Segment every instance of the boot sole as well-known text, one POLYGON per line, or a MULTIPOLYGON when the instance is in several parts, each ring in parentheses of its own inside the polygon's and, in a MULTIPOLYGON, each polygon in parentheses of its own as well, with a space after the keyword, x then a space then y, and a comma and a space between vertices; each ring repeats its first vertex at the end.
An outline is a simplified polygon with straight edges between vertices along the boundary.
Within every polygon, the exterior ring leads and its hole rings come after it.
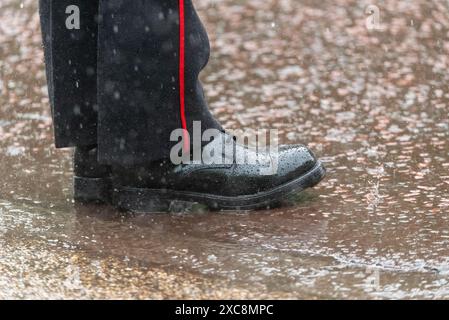
POLYGON ((326 171, 323 165, 318 161, 312 169, 300 177, 285 184, 264 192, 250 195, 245 195, 234 197, 221 196, 209 194, 161 189, 149 189, 125 187, 118 187, 114 189, 112 201, 114 205, 120 209, 137 213, 148 213, 169 212, 181 208, 188 208, 196 204, 206 205, 210 210, 251 210, 267 208, 294 193, 297 193, 316 185, 325 177, 326 171))
POLYGON ((90 178, 74 176, 74 198, 76 202, 85 203, 95 203, 106 204, 111 203, 112 195, 112 183, 111 178, 90 178))

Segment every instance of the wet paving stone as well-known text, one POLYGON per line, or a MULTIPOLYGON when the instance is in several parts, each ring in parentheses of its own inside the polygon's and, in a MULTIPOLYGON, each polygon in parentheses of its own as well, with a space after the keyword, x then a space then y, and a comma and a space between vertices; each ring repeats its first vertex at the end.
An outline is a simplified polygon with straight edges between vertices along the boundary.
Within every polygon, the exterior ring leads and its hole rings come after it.
POLYGON ((282 143, 306 143, 324 160, 329 172, 327 178, 316 188, 292 199, 280 209, 251 212, 208 213, 200 209, 193 212, 151 215, 122 214, 107 206, 81 206, 73 203, 71 184, 71 154, 69 150, 56 150, 52 144, 51 118, 46 86, 36 1, 0 0, 0 203, 0 298, 406 298, 449 298, 449 90, 449 3, 443 0, 381 1, 236 0, 194 1, 209 31, 212 48, 211 60, 202 77, 212 111, 227 129, 252 128, 278 129, 282 143), (366 8, 377 1, 381 21, 373 30, 368 30, 366 8))

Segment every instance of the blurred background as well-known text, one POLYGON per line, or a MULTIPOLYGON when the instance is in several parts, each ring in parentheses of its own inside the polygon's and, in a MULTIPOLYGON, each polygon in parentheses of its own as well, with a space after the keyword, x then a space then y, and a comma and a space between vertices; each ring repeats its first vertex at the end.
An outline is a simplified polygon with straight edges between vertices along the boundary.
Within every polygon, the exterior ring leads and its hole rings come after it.
POLYGON ((310 298, 449 298, 449 88, 449 0, 321 0, 194 0, 208 30, 212 45, 211 61, 202 76, 211 109, 226 128, 274 128, 280 130, 282 143, 306 143, 325 161, 329 172, 326 180, 313 190, 289 200, 284 207, 270 211, 211 213, 200 210, 162 215, 134 215, 121 213, 104 206, 80 206, 73 203, 71 185, 71 151, 54 149, 36 0, 0 0, 0 298, 310 298))

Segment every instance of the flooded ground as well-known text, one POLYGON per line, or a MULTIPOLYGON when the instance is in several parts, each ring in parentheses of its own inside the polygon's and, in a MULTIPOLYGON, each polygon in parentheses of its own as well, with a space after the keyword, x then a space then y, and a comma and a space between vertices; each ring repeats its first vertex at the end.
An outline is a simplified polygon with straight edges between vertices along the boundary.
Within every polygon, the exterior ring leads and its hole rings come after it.
POLYGON ((227 128, 277 128, 284 143, 308 143, 325 162, 329 171, 327 179, 316 188, 292 200, 283 208, 271 211, 220 213, 199 212, 164 215, 123 215, 109 207, 76 205, 72 202, 70 150, 54 150, 44 71, 36 0, 0 0, 0 298, 380 298, 449 298, 449 39, 449 3, 445 0, 380 1, 344 0, 247 0, 195 1, 210 33, 213 55, 203 78, 212 110, 227 128), (365 9, 373 3, 379 9, 380 21, 371 32, 367 27, 365 9))

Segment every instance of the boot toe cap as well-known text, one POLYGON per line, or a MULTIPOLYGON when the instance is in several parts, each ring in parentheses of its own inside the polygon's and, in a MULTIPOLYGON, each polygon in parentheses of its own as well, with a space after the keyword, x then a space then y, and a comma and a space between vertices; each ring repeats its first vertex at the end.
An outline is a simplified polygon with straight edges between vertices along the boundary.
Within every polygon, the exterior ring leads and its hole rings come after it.
POLYGON ((310 149, 303 145, 293 145, 289 146, 281 146, 279 153, 279 165, 278 174, 280 178, 284 181, 292 180, 296 178, 301 176, 311 170, 317 163, 317 159, 313 153, 310 149))

